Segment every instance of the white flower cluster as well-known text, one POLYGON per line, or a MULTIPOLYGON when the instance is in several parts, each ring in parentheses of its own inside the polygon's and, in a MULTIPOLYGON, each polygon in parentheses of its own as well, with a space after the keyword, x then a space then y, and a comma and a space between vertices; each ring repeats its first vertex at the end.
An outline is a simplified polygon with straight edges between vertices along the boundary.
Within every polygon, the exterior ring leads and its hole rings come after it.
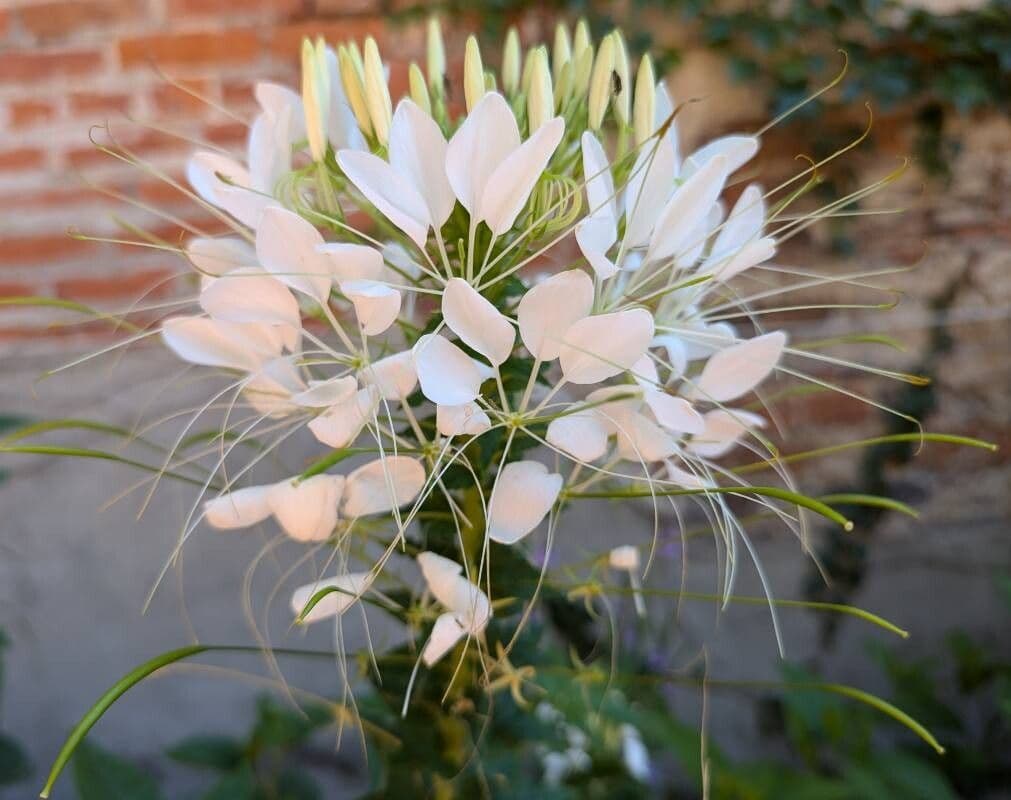
MULTIPOLYGON (((763 424, 762 417, 735 405, 776 369, 787 342, 781 331, 744 338, 724 317, 736 294, 726 283, 775 255, 763 190, 749 184, 729 209, 721 199, 725 188, 759 150, 757 137, 725 136, 682 158, 673 103, 646 55, 632 80, 625 43, 617 31, 595 47, 584 24, 572 39, 562 26, 552 46, 521 51, 515 30, 506 39, 500 78, 485 70, 475 39, 467 44, 463 81, 466 113, 453 115, 446 93, 446 60, 437 26, 430 27, 427 75, 415 64, 409 70, 410 95, 393 102, 377 45, 304 43, 302 92, 262 82, 245 164, 213 152, 196 153, 187 174, 197 196, 234 229, 234 236, 192 239, 185 252, 200 277, 199 313, 165 320, 162 339, 182 360, 226 371, 258 422, 303 424, 325 448, 372 452, 374 458, 345 476, 322 471, 266 485, 239 487, 244 471, 229 474, 226 489, 204 505, 204 520, 214 528, 240 528, 273 518, 292 540, 336 549, 341 571, 296 590, 292 610, 306 622, 339 615, 370 590, 429 496, 445 493, 459 525, 469 525, 458 493, 441 480, 448 466, 467 462, 467 447, 494 429, 507 434, 488 495, 475 478, 485 536, 507 546, 525 539, 571 494, 601 482, 703 493, 736 480, 713 461, 763 424), (390 518, 390 546, 375 562, 350 569, 347 549, 360 520, 381 515, 390 518), (510 446, 521 437, 533 438, 555 457, 553 470, 539 460, 510 458, 510 446), (532 278, 549 253, 568 267, 532 278), (503 380, 508 369, 522 372, 519 389, 503 380)), ((461 640, 480 639, 492 613, 482 552, 451 558, 410 549, 441 612, 421 656, 431 666, 461 640)), ((635 576, 638 552, 616 551, 611 563, 635 576)))

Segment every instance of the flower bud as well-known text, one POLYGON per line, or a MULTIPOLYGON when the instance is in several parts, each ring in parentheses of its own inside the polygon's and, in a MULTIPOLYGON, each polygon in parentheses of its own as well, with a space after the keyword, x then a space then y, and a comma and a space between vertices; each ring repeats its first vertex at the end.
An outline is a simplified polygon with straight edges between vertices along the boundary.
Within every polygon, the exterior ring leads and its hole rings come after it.
POLYGON ((364 47, 364 90, 366 106, 376 139, 383 147, 388 143, 389 131, 392 115, 392 105, 384 70, 376 42, 373 37, 367 37, 364 47))
POLYGON ((585 18, 581 18, 577 23, 574 34, 572 49, 572 55, 573 59, 578 59, 583 52, 592 51, 592 40, 588 23, 585 18))
POLYGON ((524 61, 520 87, 523 93, 529 94, 533 67, 535 60, 535 53, 538 48, 531 48, 526 53, 524 61))
POLYGON ((588 109, 588 119, 589 127, 593 130, 599 130, 610 99, 612 87, 612 73, 614 69, 614 39, 610 36, 606 36, 602 41, 598 49, 596 58, 593 67, 589 90, 588 109))
POLYGON ((466 41, 464 67, 464 89, 467 112, 471 111, 485 94, 485 78, 479 45, 475 36, 471 34, 466 41))
POLYGON ((432 92, 441 95, 444 86, 446 71, 446 57, 439 18, 433 15, 428 20, 426 36, 427 54, 426 64, 427 68, 428 84, 432 92))
POLYGON ((568 29, 563 23, 559 23, 556 27, 555 31, 552 55, 552 77, 554 82, 557 83, 559 79, 561 71, 565 64, 571 61, 572 55, 568 29))
POLYGON ((545 47, 538 47, 532 57, 531 78, 527 104, 529 128, 531 134, 554 117, 554 100, 551 75, 549 69, 547 51, 545 47))
POLYGON ((505 39, 501 69, 503 90, 509 95, 515 94, 520 85, 522 55, 518 33, 515 26, 510 26, 505 39))
POLYGON ((571 61, 564 65, 555 84, 554 90, 557 109, 560 111, 571 95, 573 86, 573 71, 574 63, 571 61))
POLYGON ((649 54, 645 54, 642 58, 637 72, 633 111, 634 118, 633 123, 636 146, 640 146, 652 136, 655 128, 655 108, 656 96, 655 75, 652 62, 649 54))
POLYGON ((302 45, 301 57, 302 63, 302 92, 307 135, 311 155, 314 161, 320 162, 325 159, 327 148, 326 124, 329 117, 329 71, 326 59, 326 48, 322 38, 318 38, 315 45, 306 37, 302 45))
POLYGON ((356 42, 352 40, 348 42, 347 47, 350 56, 357 72, 360 81, 364 81, 364 65, 362 55, 356 42))
POLYGON ((592 48, 586 48, 577 55, 574 55, 573 63, 573 94, 576 98, 581 100, 586 97, 590 83, 593 65, 593 52, 592 48))
POLYGON ((631 118, 631 89, 629 64, 627 50, 623 36, 619 30, 615 30, 610 36, 614 41, 614 73, 616 77, 613 88, 614 94, 612 102, 616 117, 621 125, 627 125, 631 118))
POLYGON ((430 115, 431 113, 431 102, 429 93, 424 76, 420 68, 415 62, 411 62, 408 72, 409 88, 410 98, 424 111, 430 115))
POLYGON ((338 59, 342 84, 347 98, 358 125, 363 134, 368 137, 372 135, 372 127, 364 96, 364 88, 362 82, 362 77, 356 66, 352 53, 348 47, 341 46, 338 50, 338 59))

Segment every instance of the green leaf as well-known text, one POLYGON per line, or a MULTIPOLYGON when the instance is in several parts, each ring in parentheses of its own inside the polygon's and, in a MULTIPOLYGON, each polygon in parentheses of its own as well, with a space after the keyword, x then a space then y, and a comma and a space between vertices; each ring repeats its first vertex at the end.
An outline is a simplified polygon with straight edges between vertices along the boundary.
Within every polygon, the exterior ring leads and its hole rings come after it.
POLYGON ((219 735, 196 735, 182 740, 167 751, 170 758, 186 765, 227 771, 235 769, 245 756, 245 749, 242 743, 233 738, 219 735))
POLYGON ((16 783, 30 776, 33 770, 30 760, 19 743, 6 735, 0 734, 0 786, 16 783))
POLYGON ((159 800, 162 796, 153 777, 129 762, 91 743, 82 743, 73 758, 73 775, 80 800, 159 800))
POLYGON ((321 800, 323 793, 316 781, 307 772, 298 770, 294 768, 288 768, 282 772, 277 781, 276 794, 278 800, 321 800))
POLYGON ((201 800, 256 800, 257 796, 256 778, 250 765, 246 764, 220 779, 205 793, 201 796, 201 800))

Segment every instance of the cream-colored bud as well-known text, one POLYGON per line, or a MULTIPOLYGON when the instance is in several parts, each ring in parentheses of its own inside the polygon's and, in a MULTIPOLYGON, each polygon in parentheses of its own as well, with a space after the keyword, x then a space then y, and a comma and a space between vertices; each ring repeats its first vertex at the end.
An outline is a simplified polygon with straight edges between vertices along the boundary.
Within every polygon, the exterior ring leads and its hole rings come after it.
POLYGON ((630 81, 630 71, 627 50, 623 36, 619 30, 616 30, 609 35, 614 41, 614 80, 612 104, 617 118, 620 124, 627 125, 631 119, 631 107, 632 89, 630 81))
POLYGON ((637 146, 641 145, 651 137, 655 129, 655 111, 656 93, 654 68, 649 54, 645 54, 641 59, 636 78, 633 112, 633 122, 635 141, 637 146))
POLYGON ((353 40, 348 42, 347 48, 353 64, 360 80, 364 82, 364 67, 362 55, 357 43, 353 40))
POLYGON ((347 98, 358 125, 363 134, 368 137, 372 135, 372 127, 364 96, 364 89, 361 76, 354 62, 353 56, 349 48, 343 46, 338 49, 338 59, 342 84, 347 98))
POLYGON ((612 74, 614 70, 614 52, 615 48, 613 37, 607 36, 602 41, 598 49, 592 72, 589 90, 588 107, 588 125, 593 130, 599 130, 601 126, 610 98, 612 90, 612 74))
POLYGON ((529 128, 531 134, 554 117, 554 101, 551 75, 549 70, 548 59, 546 48, 540 46, 535 52, 531 69, 530 88, 527 101, 529 128))
POLYGON ((511 26, 507 32, 504 44, 501 73, 503 90, 509 95, 516 93, 520 85, 522 55, 518 32, 515 26, 511 26))
POLYGON ((521 89, 524 94, 529 94, 532 71, 535 60, 535 53, 540 48, 534 47, 528 50, 525 55, 521 80, 521 89))
POLYGON ((373 37, 369 37, 365 40, 363 57, 364 63, 364 90, 366 106, 376 139, 383 147, 388 143, 389 131, 392 115, 392 104, 378 47, 373 37))
POLYGON ((431 16, 428 21, 426 35, 426 42, 427 58, 426 63, 429 88, 434 92, 441 95, 443 90, 446 72, 446 57, 440 22, 437 16, 431 16))
POLYGON ((329 116, 329 72, 326 60, 326 47, 321 37, 314 44, 307 38, 303 40, 301 55, 302 65, 302 91, 307 137, 312 160, 319 162, 324 160, 327 152, 327 138, 326 127, 329 116))
POLYGON ((574 63, 570 61, 563 66, 558 79, 555 83, 554 90, 557 110, 558 108, 559 112, 568 100, 571 94, 573 85, 573 71, 574 63))
POLYGON ((582 53, 588 50, 592 51, 593 45, 591 36, 589 26, 585 18, 581 18, 577 23, 575 29, 572 48, 572 54, 574 59, 579 57, 582 53))
POLYGON ((464 89, 467 112, 471 111, 485 94, 485 79, 482 61, 478 41, 474 35, 470 35, 466 41, 464 67, 464 89))
POLYGON ((589 88, 593 66, 593 52, 592 48, 586 48, 577 55, 574 56, 573 65, 573 93, 576 98, 581 99, 586 97, 589 88))
POLYGON ((559 23, 556 27, 554 37, 551 66, 553 82, 557 83, 559 79, 561 71, 565 64, 572 60, 572 52, 568 28, 564 23, 559 23))
POLYGON ((411 99, 424 111, 430 115, 431 113, 431 102, 429 93, 424 76, 420 68, 415 62, 411 62, 408 72, 409 90, 411 99))

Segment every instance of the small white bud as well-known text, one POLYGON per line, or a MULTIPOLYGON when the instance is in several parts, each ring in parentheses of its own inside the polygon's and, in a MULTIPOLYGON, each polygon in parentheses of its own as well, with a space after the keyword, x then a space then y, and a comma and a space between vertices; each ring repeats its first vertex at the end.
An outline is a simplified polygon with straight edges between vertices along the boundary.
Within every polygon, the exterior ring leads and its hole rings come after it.
POLYGON ((501 72, 503 89, 509 96, 516 93, 520 85, 522 55, 518 32, 515 26, 511 26, 506 35, 504 46, 501 72))
POLYGON ((424 111, 430 115, 431 113, 431 102, 429 93, 424 76, 420 68, 415 62, 411 62, 408 72, 409 90, 411 99, 424 111))
POLYGON ((638 548, 632 545, 626 545, 613 548, 609 554, 609 563, 612 568, 631 571, 639 568, 640 564, 640 556, 638 548))
POLYGON ((375 136, 379 143, 384 146, 388 143, 389 131, 392 115, 392 104, 381 58, 375 40, 370 36, 364 42, 364 88, 366 105, 375 136))
POLYGON ((552 77, 554 82, 557 83, 559 79, 561 71, 565 64, 570 62, 572 58, 572 51, 570 41, 568 28, 562 22, 556 26, 552 53, 552 77))
POLYGON ((348 101, 359 127, 364 135, 368 137, 372 135, 372 127, 364 96, 364 89, 361 76, 355 64, 350 48, 342 46, 338 50, 338 59, 342 84, 348 101))
POLYGON ((523 93, 528 94, 530 89, 532 71, 535 60, 535 52, 539 49, 535 47, 528 50, 525 55, 524 60, 520 86, 523 93))
POLYGON ((610 98, 612 89, 612 74, 614 70, 614 39, 609 35, 603 39, 599 47, 593 67, 589 90, 588 109, 588 119, 589 127, 593 130, 599 130, 601 126, 610 98))
POLYGON ((573 95, 578 99, 582 99, 586 97, 589 87, 592 73, 593 63, 593 52, 592 48, 586 48, 577 55, 574 56, 573 65, 573 95))
POLYGON ((527 105, 529 125, 529 130, 531 134, 554 117, 554 101, 551 75, 549 69, 547 51, 545 47, 538 47, 532 57, 533 61, 531 71, 531 77, 527 105))
POLYGON ((446 57, 440 22, 437 16, 431 16, 428 21, 426 35, 426 51, 427 58, 426 63, 429 88, 435 93, 441 95, 443 90, 446 72, 446 57))
POLYGON ((615 43, 614 56, 614 73, 617 77, 613 88, 614 92, 612 103, 616 116, 620 124, 627 125, 631 118, 631 88, 628 56, 624 38, 619 30, 615 30, 611 35, 615 43))
POLYGON ((636 78, 633 112, 633 123, 636 146, 640 146, 651 137, 655 129, 655 114, 656 92, 654 68, 649 54, 645 54, 641 59, 636 78))
POLYGON ((470 35, 466 41, 464 67, 464 89, 467 112, 471 111, 485 94, 485 79, 482 61, 478 41, 474 35, 470 35))
POLYGON ((589 26, 585 18, 581 18, 577 23, 574 34, 572 49, 572 55, 574 59, 578 59, 583 52, 592 51, 593 47, 589 26))
POLYGON ((322 38, 318 38, 315 45, 307 38, 303 40, 301 55, 302 67, 302 92, 307 135, 311 155, 314 161, 320 162, 325 159, 327 148, 326 124, 329 117, 329 71, 326 60, 326 48, 322 38))
POLYGON ((556 104, 557 110, 561 110, 571 95, 573 86, 573 70, 574 64, 570 61, 564 65, 554 86, 556 104))

